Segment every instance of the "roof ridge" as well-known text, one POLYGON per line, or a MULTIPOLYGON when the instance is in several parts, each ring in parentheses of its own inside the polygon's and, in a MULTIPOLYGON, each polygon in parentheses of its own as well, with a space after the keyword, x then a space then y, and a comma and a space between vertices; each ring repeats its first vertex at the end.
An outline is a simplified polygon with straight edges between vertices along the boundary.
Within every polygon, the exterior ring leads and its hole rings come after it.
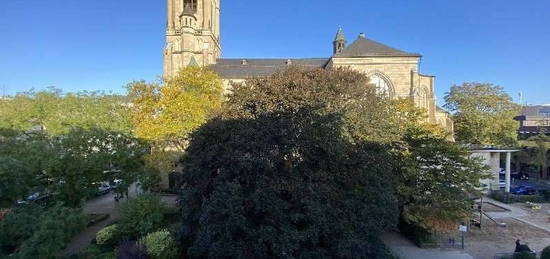
POLYGON ((347 47, 340 53, 335 55, 335 57, 353 57, 386 56, 401 56, 420 57, 420 54, 407 52, 387 45, 365 37, 362 34, 357 40, 347 47))

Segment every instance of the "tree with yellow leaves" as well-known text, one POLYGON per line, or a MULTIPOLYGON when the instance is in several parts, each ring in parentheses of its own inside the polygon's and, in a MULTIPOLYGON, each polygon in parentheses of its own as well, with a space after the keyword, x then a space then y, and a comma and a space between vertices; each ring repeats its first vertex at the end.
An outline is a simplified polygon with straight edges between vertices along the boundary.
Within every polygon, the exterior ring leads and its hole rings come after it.
POLYGON ((220 78, 213 72, 205 68, 191 66, 183 69, 173 77, 166 80, 164 84, 148 83, 142 81, 130 83, 128 87, 128 92, 132 105, 131 119, 133 123, 137 137, 151 141, 159 147, 165 149, 181 151, 185 149, 188 135, 207 121, 210 114, 221 107, 223 102, 223 84, 220 78))
MULTIPOLYGON (((139 138, 147 140, 152 144, 151 152, 145 159, 148 168, 163 174, 169 174, 174 167, 174 163, 186 148, 188 141, 188 135, 207 121, 210 115, 222 107, 223 99, 223 82, 215 73, 205 68, 192 66, 184 68, 173 77, 167 79, 162 83, 148 83, 143 81, 133 82, 128 85, 128 93, 131 103, 131 120, 134 127, 134 134, 139 138)), ((165 181, 168 177, 159 177, 165 181)))

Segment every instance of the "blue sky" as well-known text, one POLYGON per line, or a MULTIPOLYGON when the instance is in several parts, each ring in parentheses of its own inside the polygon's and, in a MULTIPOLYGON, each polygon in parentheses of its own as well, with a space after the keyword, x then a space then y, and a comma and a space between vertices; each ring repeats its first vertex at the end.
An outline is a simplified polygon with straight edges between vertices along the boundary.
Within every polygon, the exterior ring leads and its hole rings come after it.
MULTIPOLYGON (((366 33, 367 37, 399 49, 423 54, 421 73, 436 75, 436 90, 439 102, 452 85, 467 81, 488 82, 500 85, 517 100, 518 93, 523 92, 526 103, 537 104, 550 104, 550 1, 474 0, 447 1, 435 0, 386 0, 382 1, 352 0, 341 1, 313 0, 222 0, 222 44, 224 57, 328 57, 331 53, 331 44, 338 25, 343 27, 350 42, 361 32, 366 33)), ((3 85, 7 94, 50 86, 55 86, 65 91, 100 90, 124 93, 124 85, 133 80, 155 80, 162 72, 162 49, 164 44, 165 0, 40 0, 0 1, 0 95, 3 85)))

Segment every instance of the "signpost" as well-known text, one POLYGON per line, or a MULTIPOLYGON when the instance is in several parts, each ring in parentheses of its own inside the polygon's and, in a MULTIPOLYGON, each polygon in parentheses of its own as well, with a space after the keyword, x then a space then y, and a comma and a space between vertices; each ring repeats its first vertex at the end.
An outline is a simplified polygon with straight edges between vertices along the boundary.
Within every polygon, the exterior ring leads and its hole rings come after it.
POLYGON ((464 234, 468 231, 468 227, 464 224, 466 223, 461 223, 459 227, 459 232, 461 232, 461 239, 462 249, 464 249, 464 234))

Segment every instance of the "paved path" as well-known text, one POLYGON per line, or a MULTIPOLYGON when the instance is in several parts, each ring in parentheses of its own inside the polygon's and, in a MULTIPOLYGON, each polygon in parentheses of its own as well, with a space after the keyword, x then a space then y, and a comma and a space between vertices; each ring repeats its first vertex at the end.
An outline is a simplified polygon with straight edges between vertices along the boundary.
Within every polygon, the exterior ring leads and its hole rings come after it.
POLYGON ((75 236, 67 246, 64 251, 62 255, 66 256, 78 253, 82 249, 89 245, 95 237, 98 231, 102 229, 106 226, 114 221, 118 218, 118 212, 117 208, 119 203, 114 202, 114 193, 110 193, 87 202, 84 207, 83 210, 85 214, 108 214, 109 218, 103 221, 97 223, 89 227, 82 232, 75 236))
MULTIPOLYGON (((533 217, 533 211, 525 207, 507 204, 485 197, 484 196, 483 201, 488 202, 508 210, 500 212, 487 212, 487 214, 498 222, 503 222, 508 224, 503 228, 494 224, 484 217, 484 226, 483 230, 472 231, 467 234, 466 251, 477 259, 493 259, 496 253, 511 253, 516 245, 514 243, 516 239, 521 239, 523 243, 527 243, 532 250, 536 251, 540 251, 550 243, 550 224, 533 217)), ((542 210, 537 213, 545 213, 542 210)))
POLYGON ((510 211, 504 212, 488 212, 487 214, 498 221, 498 219, 505 218, 513 218, 527 224, 550 232, 550 224, 541 224, 535 222, 529 218, 530 214, 524 209, 509 205, 492 199, 484 196, 484 202, 489 202, 506 209, 510 211))
MULTIPOLYGON (((102 229, 117 219, 119 215, 118 210, 119 203, 115 202, 113 193, 110 193, 89 201, 88 201, 83 208, 84 214, 108 214, 110 218, 90 226, 82 232, 75 236, 67 246, 62 254, 64 256, 72 255, 77 253, 87 246, 91 244, 92 240, 94 240, 97 233, 102 229)), ((169 205, 174 205, 177 198, 174 194, 173 196, 161 196, 162 201, 169 205)), ((137 195, 136 192, 131 189, 129 194, 132 198, 137 195)))
POLYGON ((391 250, 393 254, 401 259, 473 259, 473 257, 463 251, 451 249, 428 249, 420 248, 400 234, 395 232, 390 232, 383 235, 382 239, 386 246, 391 250))

